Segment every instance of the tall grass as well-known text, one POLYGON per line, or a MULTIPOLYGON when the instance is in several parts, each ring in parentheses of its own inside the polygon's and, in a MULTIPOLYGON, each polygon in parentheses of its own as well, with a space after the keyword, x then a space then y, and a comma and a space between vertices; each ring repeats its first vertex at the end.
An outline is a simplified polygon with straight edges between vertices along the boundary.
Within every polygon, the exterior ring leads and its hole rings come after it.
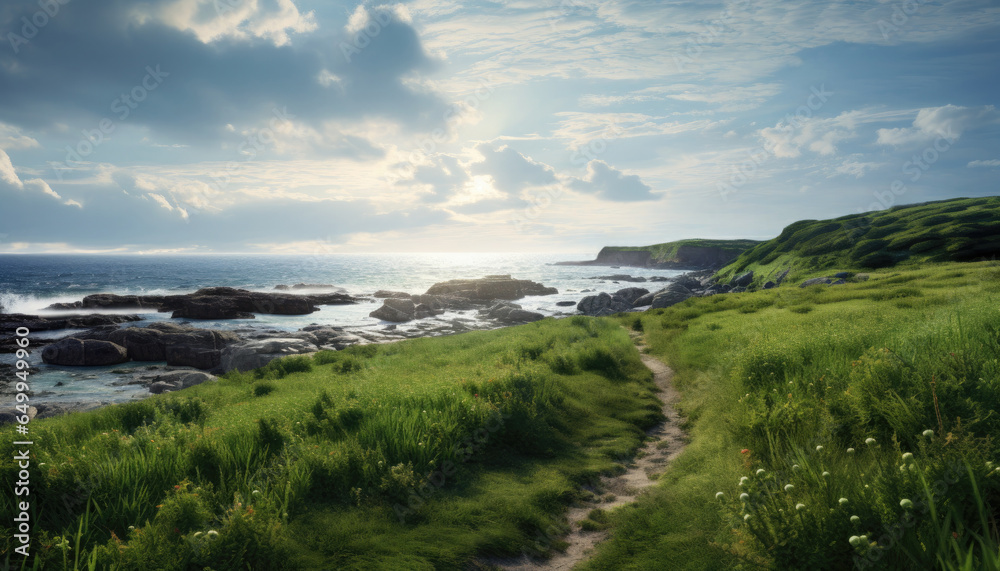
POLYGON ((693 300, 672 308, 643 314, 643 329, 654 354, 664 357, 675 369, 695 441, 652 496, 613 517, 614 536, 588 568, 648 568, 655 563, 678 569, 752 568, 799 569, 995 569, 998 555, 997 517, 1000 513, 999 435, 1000 431, 1000 307, 995 285, 997 267, 989 263, 937 265, 909 271, 874 273, 870 282, 804 289, 794 288, 693 300), (639 528, 656 539, 644 543, 629 536, 639 528))
MULTIPOLYGON (((660 419, 653 384, 626 332, 608 319, 580 318, 557 322, 550 320, 505 330, 350 349, 276 361, 253 372, 228 374, 217 382, 87 413, 33 422, 32 492, 33 556, 26 564, 52 569, 204 569, 379 568, 466 565, 479 553, 518 553, 536 531, 555 523, 580 484, 616 469, 616 460, 630 455, 642 441, 643 429, 660 419), (430 475, 444 471, 448 482, 428 484, 430 475), (455 533, 455 528, 478 529, 479 533, 455 533)), ((5 527, 0 536, 5 556, 14 564, 12 533, 5 527)), ((13 518, 14 496, 0 497, 0 518, 13 518)), ((15 469, 6 462, 0 476, 12 482, 15 469)), ((0 445, 0 453, 12 454, 10 442, 0 445)))

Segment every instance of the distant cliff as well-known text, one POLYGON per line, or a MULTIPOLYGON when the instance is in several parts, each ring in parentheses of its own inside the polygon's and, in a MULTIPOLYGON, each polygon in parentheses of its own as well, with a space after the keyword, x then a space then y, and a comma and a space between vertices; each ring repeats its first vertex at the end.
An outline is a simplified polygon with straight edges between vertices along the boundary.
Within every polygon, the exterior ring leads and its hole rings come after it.
POLYGON ((676 268, 719 268, 731 262, 743 252, 760 243, 752 240, 714 240, 690 239, 642 247, 622 247, 610 246, 602 248, 595 260, 576 262, 560 262, 564 265, 586 265, 676 268))

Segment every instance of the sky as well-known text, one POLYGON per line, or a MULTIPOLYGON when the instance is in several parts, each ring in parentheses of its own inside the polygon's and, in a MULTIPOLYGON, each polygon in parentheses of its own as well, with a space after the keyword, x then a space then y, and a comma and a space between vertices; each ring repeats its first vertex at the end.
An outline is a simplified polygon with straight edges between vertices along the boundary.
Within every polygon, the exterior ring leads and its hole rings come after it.
POLYGON ((0 7, 0 253, 87 252, 128 253, 596 252, 603 245, 643 245, 685 238, 771 238, 795 220, 828 218, 907 203, 998 194, 1000 167, 1000 2, 981 0, 927 1, 787 1, 424 0, 387 4, 313 0, 4 0, 0 7))

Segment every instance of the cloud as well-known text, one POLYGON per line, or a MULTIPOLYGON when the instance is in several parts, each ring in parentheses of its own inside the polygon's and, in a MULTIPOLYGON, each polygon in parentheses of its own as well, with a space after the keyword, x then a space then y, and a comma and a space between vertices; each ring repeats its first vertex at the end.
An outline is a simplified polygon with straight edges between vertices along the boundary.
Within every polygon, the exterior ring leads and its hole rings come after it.
MULTIPOLYGON (((22 193, 25 191, 32 193, 40 193, 60 201, 67 205, 79 206, 78 202, 70 200, 65 200, 57 193, 43 180, 38 178, 22 181, 15 169, 9 156, 4 150, 0 149, 0 194, 5 193, 22 193)), ((14 210, 11 214, 15 214, 14 210)))
POLYGON ((0 150, 14 150, 36 148, 40 146, 38 141, 30 136, 24 135, 20 128, 0 122, 0 150))
POLYGON ((987 168, 996 167, 1000 167, 1000 159, 993 159, 989 160, 975 160, 968 163, 967 167, 972 168, 983 167, 987 168))
POLYGON ((405 178, 395 183, 400 186, 414 187, 430 192, 427 192, 421 196, 421 201, 428 203, 441 203, 449 200, 465 186, 471 179, 470 175, 456 157, 445 155, 439 155, 430 159, 430 164, 425 164, 414 167, 410 178, 405 178))
POLYGON ((642 182, 638 175, 626 175, 620 171, 599 160, 593 160, 587 164, 587 175, 582 179, 572 179, 568 187, 579 192, 593 194, 605 200, 621 202, 627 202, 653 200, 659 198, 651 193, 651 187, 642 182))
POLYGON ((760 129, 757 134, 762 140, 765 147, 778 158, 795 158, 801 155, 804 148, 820 155, 835 155, 838 143, 857 137, 856 129, 858 124, 866 120, 865 113, 859 111, 843 112, 834 118, 806 117, 790 117, 778 122, 775 126, 760 129))
POLYGON ((554 170, 549 166, 535 161, 525 156, 509 146, 502 146, 496 149, 488 143, 481 143, 475 149, 484 157, 483 161, 473 163, 470 167, 470 172, 479 175, 490 175, 493 180, 493 187, 499 191, 516 195, 528 187, 549 185, 557 182, 554 170))
MULTIPOLYGON (((300 13, 290 0, 150 0, 138 4, 125 0, 108 0, 97 3, 68 2, 18 54, 6 49, 0 55, 0 121, 22 128, 66 133, 69 138, 56 147, 78 143, 81 130, 93 130, 104 117, 115 123, 117 137, 124 126, 151 130, 156 142, 217 148, 217 140, 238 144, 241 131, 266 126, 274 109, 286 108, 298 125, 326 125, 322 131, 350 133, 350 127, 371 119, 392 123, 414 133, 449 127, 444 119, 449 102, 420 78, 434 70, 439 63, 427 54, 415 29, 394 7, 360 8, 362 12, 380 21, 377 34, 365 37, 365 45, 348 59, 340 46, 357 44, 359 36, 345 27, 314 25, 313 15, 300 13), (143 85, 148 66, 163 71, 162 83, 140 101, 129 96, 143 85), (235 6, 234 11, 216 14, 215 3, 235 6), (339 81, 320 82, 320 77, 336 77, 339 81)), ((0 13, 0 30, 19 29, 20 17, 39 10, 34 0, 11 0, 0 13)), ((357 147, 358 141, 337 142, 357 147)))
POLYGON ((940 137, 953 141, 959 138, 966 130, 987 124, 994 124, 1000 121, 1000 115, 992 105, 976 107, 966 107, 949 104, 939 107, 919 109, 911 128, 886 128, 878 130, 877 143, 884 145, 900 146, 928 142, 940 137))

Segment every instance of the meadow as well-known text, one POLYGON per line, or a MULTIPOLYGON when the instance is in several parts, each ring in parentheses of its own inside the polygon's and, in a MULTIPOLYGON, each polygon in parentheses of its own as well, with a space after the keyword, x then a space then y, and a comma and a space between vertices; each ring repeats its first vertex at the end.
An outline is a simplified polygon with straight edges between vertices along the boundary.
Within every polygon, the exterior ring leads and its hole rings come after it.
POLYGON ((1000 569, 997 522, 1000 511, 1000 416, 1000 265, 994 262, 928 265, 872 272, 867 280, 835 286, 787 287, 751 293, 695 298, 669 308, 618 317, 623 326, 642 331, 651 352, 676 369, 675 383, 684 397, 680 404, 692 439, 686 451, 661 478, 662 484, 635 504, 611 514, 612 537, 582 569, 1000 569))
MULTIPOLYGON (((250 373, 228 375, 219 381, 89 413, 32 421, 31 513, 34 524, 32 558, 12 557, 12 530, 4 526, 0 543, 10 566, 38 569, 460 569, 485 556, 520 555, 545 530, 563 531, 559 520, 566 505, 584 493, 581 487, 615 471, 642 441, 644 429, 661 419, 653 385, 626 331, 610 320, 580 317, 559 321, 549 320, 515 328, 383 345, 372 345, 279 360, 250 373)), ((13 519, 15 496, 3 494, 0 518, 13 519)), ((2 476, 7 482, 16 479, 14 464, 4 463, 2 476)), ((9 441, 0 446, 6 458, 15 453, 9 441)))

